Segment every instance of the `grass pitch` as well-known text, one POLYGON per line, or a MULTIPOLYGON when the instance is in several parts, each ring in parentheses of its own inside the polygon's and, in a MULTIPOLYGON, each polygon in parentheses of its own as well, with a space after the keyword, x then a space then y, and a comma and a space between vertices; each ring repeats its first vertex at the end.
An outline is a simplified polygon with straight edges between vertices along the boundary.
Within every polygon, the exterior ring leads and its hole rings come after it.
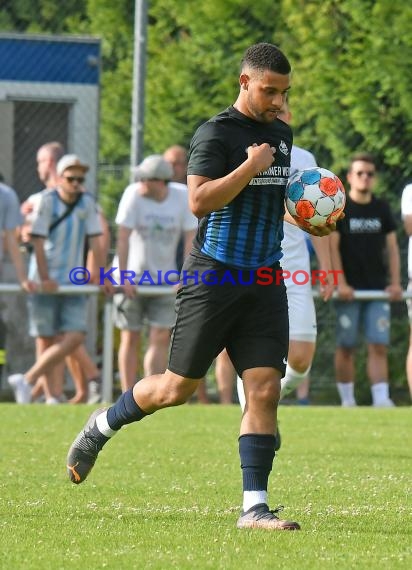
POLYGON ((138 424, 127 426, 104 449, 87 481, 78 487, 70 483, 65 474, 65 460, 68 447, 90 413, 90 406, 54 406, 1 404, 0 459, 0 567, 14 569, 184 569, 351 569, 412 568, 412 436, 410 408, 376 410, 369 408, 280 407, 283 445, 275 461, 269 491, 271 507, 285 504, 284 516, 301 522, 301 532, 240 531, 235 528, 241 501, 241 485, 237 441, 240 412, 237 406, 191 405, 162 411, 138 424))

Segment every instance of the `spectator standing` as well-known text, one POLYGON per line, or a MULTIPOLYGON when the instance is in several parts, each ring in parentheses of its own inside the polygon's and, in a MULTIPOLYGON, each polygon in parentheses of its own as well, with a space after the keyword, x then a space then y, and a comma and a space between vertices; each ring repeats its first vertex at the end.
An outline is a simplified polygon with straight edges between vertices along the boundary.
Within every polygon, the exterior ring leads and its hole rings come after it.
POLYGON ((59 338, 48 347, 25 374, 15 374, 9 377, 9 383, 13 387, 17 403, 27 403, 31 401, 33 384, 44 374, 49 384, 49 391, 53 394, 49 376, 51 370, 84 341, 85 333, 87 329, 87 295, 53 295, 60 285, 71 284, 70 273, 72 269, 83 265, 85 241, 87 237, 100 265, 104 265, 98 237, 101 233, 101 226, 96 209, 94 198, 85 192, 82 187, 88 167, 75 155, 64 155, 57 164, 57 188, 43 193, 34 210, 31 222, 31 236, 33 251, 30 262, 29 274, 45 294, 34 294, 29 299, 30 334, 35 337, 59 338))
MULTIPOLYGON (((42 390, 46 392, 46 403, 58 403, 62 395, 65 363, 66 363, 72 377, 75 387, 75 394, 69 403, 80 403, 84 402, 95 403, 100 400, 100 372, 88 353, 85 344, 83 343, 66 357, 66 361, 59 364, 53 371, 49 371, 49 378, 54 392, 58 397, 52 396, 45 378, 40 377, 32 391, 33 400, 41 395, 42 390)), ((38 150, 36 156, 38 177, 44 185, 44 189, 40 192, 31 195, 22 205, 21 210, 26 219, 22 231, 22 240, 30 246, 30 238, 32 214, 39 202, 43 193, 55 189, 58 185, 59 177, 56 170, 58 161, 63 157, 64 153, 63 145, 56 141, 44 143, 38 150)), ((107 256, 109 235, 108 225, 100 208, 98 211, 103 230, 100 240, 103 251, 103 257, 106 261, 107 256)), ((42 353, 58 339, 50 337, 36 337, 36 357, 39 358, 42 353)), ((92 274, 97 270, 93 256, 93 252, 88 250, 84 263, 92 274)))
MULTIPOLYGON (((412 184, 407 184, 402 192, 401 205, 401 213, 406 234, 409 236, 408 251, 408 291, 412 291, 412 184)), ((407 299, 408 314, 410 326, 410 331, 409 344, 406 361, 406 371, 410 395, 412 400, 412 299, 407 299)))
MULTIPOLYGON (((2 270, 4 250, 8 253, 14 266, 17 278, 23 290, 27 292, 31 292, 35 290, 35 283, 28 281, 25 263, 21 254, 17 238, 17 232, 21 226, 23 219, 20 213, 20 206, 17 195, 14 190, 3 182, 3 177, 0 173, 0 282, 3 282, 2 270)), ((6 317, 2 317, 2 300, 0 296, 0 381, 1 377, 2 368, 5 363, 6 329, 6 317)))
POLYGON ((116 282, 121 283, 121 276, 126 270, 133 272, 134 278, 124 280, 122 293, 116 293, 114 297, 114 320, 116 327, 120 329, 120 342, 118 361, 122 391, 125 392, 134 386, 140 366, 139 357, 141 350, 141 333, 146 319, 149 325, 148 346, 143 359, 144 372, 146 376, 161 373, 166 367, 171 328, 175 319, 174 301, 176 295, 139 295, 139 287, 135 286, 146 275, 147 279, 143 283, 150 284, 150 278, 157 284, 159 275, 164 277, 169 273, 170 277, 165 280, 161 277, 160 284, 170 285, 170 281, 179 282, 179 274, 176 264, 176 250, 179 238, 183 233, 186 254, 190 249, 197 225, 197 220, 189 210, 186 186, 169 181, 173 178, 173 167, 160 155, 150 155, 135 170, 136 182, 126 188, 121 199, 115 221, 118 226, 117 253, 112 265, 119 268, 114 275, 116 282))
MULTIPOLYGON (((171 181, 181 185, 181 189, 187 191, 187 168, 188 162, 187 151, 182 145, 172 145, 165 150, 162 157, 173 166, 173 173, 171 181)), ((180 271, 183 265, 184 257, 184 236, 181 235, 178 242, 176 253, 176 262, 178 270, 180 271)))
POLYGON ((335 372, 338 392, 343 406, 356 406, 354 390, 355 376, 355 351, 360 326, 362 322, 367 343, 367 373, 369 377, 373 407, 392 407, 394 404, 389 395, 389 376, 387 354, 390 331, 390 302, 379 300, 362 301, 354 299, 354 291, 380 290, 388 292, 390 301, 400 300, 402 296, 400 281, 400 259, 396 233, 396 223, 387 202, 373 194, 376 178, 376 163, 374 157, 367 153, 359 153, 351 159, 347 177, 350 188, 345 208, 345 217, 337 223, 337 231, 331 235, 332 262, 335 270, 341 271, 338 277, 338 299, 336 303, 336 324, 337 346, 335 353, 335 372))
POLYGON ((17 238, 17 233, 24 220, 20 213, 20 204, 16 192, 9 186, 3 182, 1 176, 0 187, 0 282, 2 278, 2 265, 4 249, 6 249, 14 266, 18 280, 23 290, 30 292, 34 291, 35 285, 33 282, 28 280, 24 260, 21 254, 17 238))
POLYGON ((171 164, 174 172, 173 177, 173 181, 186 185, 187 185, 187 176, 188 156, 187 149, 180 145, 172 145, 165 150, 163 154, 163 158, 171 164))
MULTIPOLYGON (((21 205, 21 211, 24 216, 24 222, 21 229, 21 241, 25 244, 28 251, 32 252, 31 235, 31 231, 33 215, 34 210, 37 208, 43 193, 56 188, 58 184, 58 176, 56 170, 56 166, 58 162, 64 155, 64 149, 62 143, 55 141, 44 143, 38 150, 36 156, 37 170, 38 178, 44 185, 44 189, 29 196, 25 202, 21 205)), ((63 396, 64 372, 64 363, 62 362, 48 372, 48 376, 44 376, 39 377, 32 389, 32 399, 36 400, 44 395, 46 403, 54 404, 59 403, 63 396)), ((58 339, 51 337, 36 336, 35 341, 35 347, 36 359, 39 359, 42 353, 58 339)))
MULTIPOLYGON (((2 270, 4 250, 6 250, 9 255, 15 269, 17 278, 23 290, 27 292, 33 292, 35 289, 35 284, 27 279, 26 265, 20 251, 19 244, 17 238, 17 232, 20 230, 23 219, 20 213, 20 204, 16 192, 9 186, 3 183, 3 175, 0 173, 0 283, 3 279, 2 270)), ((0 301, 0 374, 5 363, 6 329, 6 324, 1 315, 1 298, 0 301)))

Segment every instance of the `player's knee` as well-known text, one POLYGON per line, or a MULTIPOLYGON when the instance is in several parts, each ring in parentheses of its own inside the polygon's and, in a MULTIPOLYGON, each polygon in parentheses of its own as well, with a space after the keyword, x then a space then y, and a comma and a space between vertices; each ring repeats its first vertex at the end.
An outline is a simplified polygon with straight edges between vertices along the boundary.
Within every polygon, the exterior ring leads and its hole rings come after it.
POLYGON ((311 365, 312 360, 308 355, 302 354, 300 354, 293 358, 288 358, 288 363, 291 368, 298 373, 301 374, 308 370, 308 369, 311 365))
POLYGON ((166 373, 163 377, 163 381, 159 382, 157 393, 158 405, 161 407, 169 407, 176 406, 186 403, 198 386, 198 382, 171 374, 166 373))
POLYGON ((170 333, 169 329, 160 328, 152 327, 150 334, 150 344, 154 346, 164 346, 168 347, 170 340, 170 333))
POLYGON ((266 378, 262 378, 258 381, 252 383, 248 390, 247 397, 249 407, 256 406, 260 408, 264 407, 268 407, 272 408, 278 404, 280 392, 280 387, 279 382, 272 377, 268 377, 266 378))

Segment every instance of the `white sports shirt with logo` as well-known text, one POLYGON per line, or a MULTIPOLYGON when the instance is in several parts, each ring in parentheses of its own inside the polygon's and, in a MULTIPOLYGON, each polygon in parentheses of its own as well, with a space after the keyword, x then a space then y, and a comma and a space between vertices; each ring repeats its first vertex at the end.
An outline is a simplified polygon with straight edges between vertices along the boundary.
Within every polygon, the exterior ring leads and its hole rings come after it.
MULTIPOLYGON (((306 272, 309 277, 308 283, 300 285, 293 282, 291 278, 285 279, 289 308, 289 335, 292 340, 315 342, 317 333, 316 316, 310 277, 310 257, 306 242, 305 232, 295 225, 285 221, 283 226, 284 232, 284 238, 282 242, 283 257, 280 262, 283 270, 290 272, 291 276, 295 275, 299 282, 304 281, 304 274, 299 272, 306 272)), ((298 170, 317 166, 315 158, 309 151, 293 145, 291 155, 291 176, 298 170)))

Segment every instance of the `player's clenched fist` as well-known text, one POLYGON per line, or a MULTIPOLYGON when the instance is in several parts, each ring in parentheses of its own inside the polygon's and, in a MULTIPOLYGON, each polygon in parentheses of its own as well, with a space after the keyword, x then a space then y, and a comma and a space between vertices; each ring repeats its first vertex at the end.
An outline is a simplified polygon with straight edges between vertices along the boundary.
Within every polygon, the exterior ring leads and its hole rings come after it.
POLYGON ((255 144, 251 146, 249 146, 247 150, 248 154, 248 159, 252 160, 254 164, 256 169, 256 173, 266 170, 273 164, 274 158, 275 148, 270 146, 268 143, 264 143, 260 145, 255 144))

